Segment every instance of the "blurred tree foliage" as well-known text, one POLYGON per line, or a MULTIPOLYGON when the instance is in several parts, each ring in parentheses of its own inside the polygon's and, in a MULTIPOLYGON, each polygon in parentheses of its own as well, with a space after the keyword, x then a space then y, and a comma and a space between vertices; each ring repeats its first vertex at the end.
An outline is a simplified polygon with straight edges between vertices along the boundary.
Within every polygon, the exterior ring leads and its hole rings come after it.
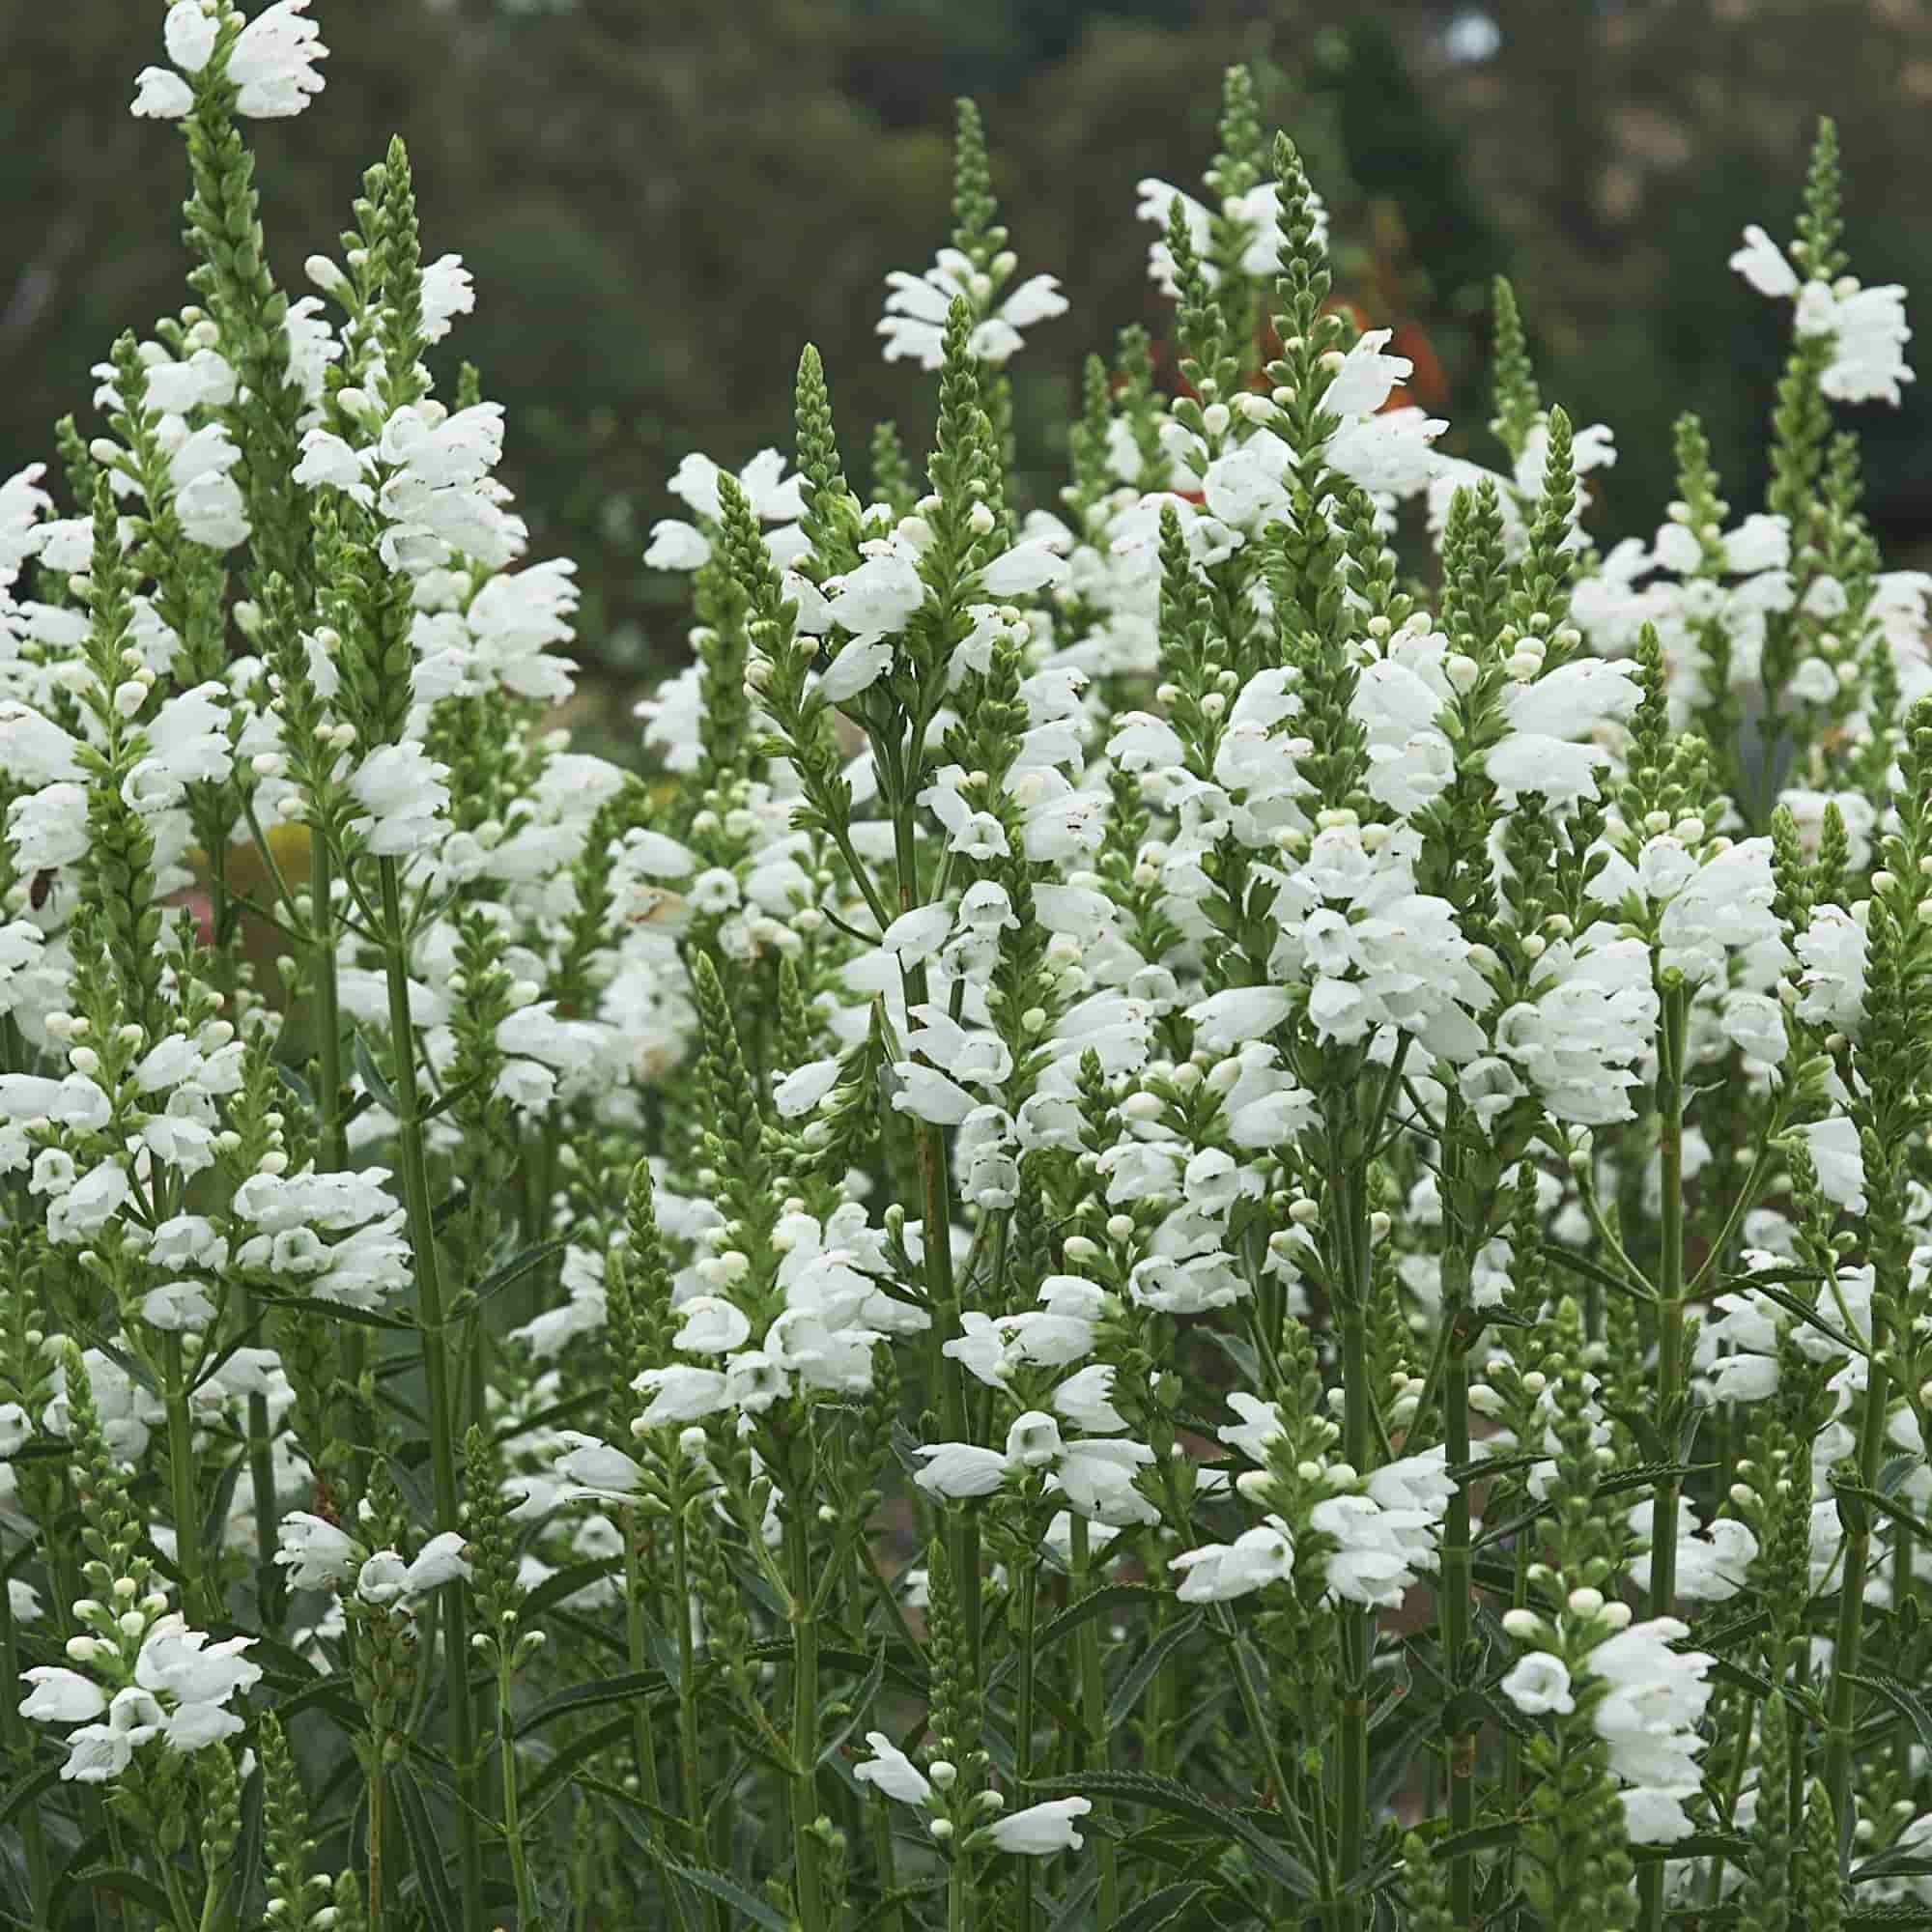
MULTIPOLYGON (((1060 274, 1073 313, 1037 330, 1013 364, 1021 466, 1046 494, 1083 355, 1131 320, 1161 327, 1130 195, 1143 175, 1197 187, 1228 62, 1249 60, 1336 207, 1343 289, 1370 322, 1395 324, 1419 363, 1417 396, 1457 418, 1460 446, 1485 454, 1484 319, 1492 274, 1514 275, 1538 341, 1547 393, 1617 425, 1625 452, 1595 514, 1616 535, 1668 494, 1668 421, 1684 406, 1703 411, 1738 503, 1760 487, 1751 467, 1777 363, 1779 317, 1723 268, 1746 219, 1787 231, 1814 115, 1836 113, 1845 138, 1854 259, 1868 276, 1932 290, 1932 231, 1920 214, 1932 94, 1932 14, 1916 0, 316 0, 333 54, 318 110, 255 131, 277 267, 296 289, 306 253, 334 248, 362 167, 398 127, 412 142, 430 247, 463 252, 480 295, 445 350, 477 361, 512 421, 508 463, 540 551, 577 554, 586 589, 582 654, 618 669, 674 646, 674 585, 638 562, 671 468, 692 447, 732 464, 789 435, 789 374, 807 339, 824 349, 850 464, 859 469, 871 422, 895 414, 914 447, 929 430, 927 384, 881 361, 871 335, 889 269, 923 269, 946 233, 952 97, 971 91, 984 107, 1023 269, 1060 274)), ((11 469, 49 453, 51 421, 84 402, 114 331, 180 304, 179 166, 161 131, 127 117, 134 69, 156 56, 161 0, 0 0, 7 50, 0 209, 0 460, 11 469)), ((1872 412, 1873 508, 1893 538, 1932 535, 1932 484, 1913 457, 1923 411, 1872 412)))

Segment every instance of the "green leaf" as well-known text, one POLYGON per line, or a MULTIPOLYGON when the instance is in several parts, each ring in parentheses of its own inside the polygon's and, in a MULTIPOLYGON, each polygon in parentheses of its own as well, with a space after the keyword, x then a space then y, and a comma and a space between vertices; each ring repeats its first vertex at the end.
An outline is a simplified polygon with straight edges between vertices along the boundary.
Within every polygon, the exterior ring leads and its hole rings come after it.
POLYGON ((1113 1932, 1159 1932, 1159 1928, 1171 1925, 1205 1894, 1218 1889, 1206 1881, 1185 1881, 1167 1886, 1151 1894, 1116 1921, 1113 1932))
POLYGON ((867 1932, 899 1907, 916 1899, 928 1896, 945 1889, 946 1881, 942 1879, 920 1885, 900 1886, 887 1892, 866 1909, 851 1926, 850 1932, 867 1932))
POLYGON ((0 1824, 11 1823, 16 1814, 58 1780, 60 1766, 57 1762, 29 1773, 0 1797, 0 1824))
POLYGON ((90 1890, 107 1892, 133 1899, 156 1915, 164 1922, 172 1918, 172 1906, 162 1886, 127 1867, 97 1866, 79 1874, 76 1884, 90 1890))
POLYGON ((1049 1932, 1070 1932, 1084 1922, 1089 1909, 1098 1890, 1099 1880, 1096 1868, 1087 1872, 1076 1887, 1065 1898, 1050 1923, 1049 1932))
POLYGON ((1873 1692, 1890 1706, 1892 1710, 1912 1723, 1921 1746, 1932 1751, 1932 1715, 1915 1690, 1895 1678, 1883 1673, 1847 1673, 1852 1682, 1873 1692))
POLYGON ((1834 1482, 1832 1486, 1835 1496, 1841 1499, 1850 1498, 1883 1514, 1918 1538, 1932 1542, 1932 1524, 1896 1500, 1889 1494, 1850 1482, 1834 1482))
POLYGON ((609 1561, 600 1559, 571 1565, 553 1574, 521 1601, 520 1617, 526 1625, 531 1624, 551 1606, 610 1576, 611 1568, 609 1561))
POLYGON ((1753 1841, 1739 1833, 1705 1833, 1675 1840, 1667 1844, 1633 1844, 1628 1848, 1631 1858, 1639 1862, 1713 1858, 1725 1860, 1746 1868, 1751 1854, 1753 1841))
POLYGON ((1173 1602, 1172 1593, 1144 1583, 1109 1583, 1094 1589, 1053 1618, 1038 1634, 1036 1643, 1036 1656, 1044 1655, 1048 1649, 1082 1625, 1111 1608, 1133 1606, 1144 1608, 1173 1602))
POLYGON ((406 1832, 409 1836, 418 1890, 436 1932, 462 1932, 460 1908, 448 1883, 449 1862, 439 1842, 427 1803, 412 1772, 398 1767, 390 1785, 397 1795, 406 1832))
POLYGON ((1869 1355, 1868 1346, 1859 1341, 1808 1304, 1776 1284, 1776 1279, 1747 1274, 1739 1279, 1741 1289, 1759 1293, 1801 1321, 1816 1328, 1848 1353, 1861 1357, 1869 1355))
POLYGON ((675 1877, 724 1901, 751 1922, 764 1928, 764 1932, 795 1932, 791 1920, 767 1902, 722 1874, 699 1867, 668 1863, 666 1869, 675 1877))
POLYGON ((1519 1841, 1522 1822, 1519 1817, 1476 1827, 1431 1841, 1431 1856, 1440 1862, 1478 1852, 1513 1845, 1519 1841))
POLYGON ((560 1716, 666 1691, 670 1688, 662 1672, 650 1670, 593 1680, 554 1695, 536 1707, 518 1726, 515 1734, 520 1741, 560 1716))
POLYGON ((1161 1810, 1218 1832, 1226 1840, 1242 1844, 1259 1869, 1293 1895, 1309 1900, 1317 1896, 1315 1877, 1245 1817, 1172 1779, 1134 1772, 1091 1770, 1067 1776, 1032 1780, 1029 1788, 1047 1793, 1106 1797, 1161 1810))
POLYGON ((848 1714, 843 1723, 833 1733, 819 1752, 816 1762, 821 1767, 831 1762, 838 1753, 866 1716, 877 1695, 883 1682, 886 1668, 886 1653, 882 1647, 877 1659, 862 1683, 841 1700, 849 1705, 848 1714))
POLYGON ((473 1291, 474 1303, 479 1306, 554 1257, 564 1252, 568 1245, 564 1239, 552 1239, 533 1245, 494 1270, 473 1291))
POLYGON ((1199 1632, 1206 1614, 1197 1608, 1166 1628, 1146 1648, 1122 1677, 1109 1700, 1106 1713, 1106 1728, 1110 1734, 1130 1716, 1154 1674, 1176 1649, 1199 1632))
POLYGON ((388 1081, 382 1071, 364 1035, 359 1028, 354 1031, 352 1054, 354 1067, 378 1103, 392 1115, 400 1117, 402 1110, 400 1102, 388 1081))

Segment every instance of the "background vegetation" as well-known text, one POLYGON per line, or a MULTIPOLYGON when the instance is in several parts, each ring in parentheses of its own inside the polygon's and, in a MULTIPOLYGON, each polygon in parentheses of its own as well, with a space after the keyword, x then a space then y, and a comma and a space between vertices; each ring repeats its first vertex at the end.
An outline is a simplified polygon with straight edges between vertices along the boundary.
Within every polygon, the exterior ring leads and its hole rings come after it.
MULTIPOLYGON (((1787 229, 1815 116, 1839 117, 1851 185, 1853 259, 1865 276, 1932 291, 1932 11, 1917 0, 317 0, 332 53, 328 112, 258 128, 270 232, 290 242, 283 275, 298 283, 298 253, 335 242, 363 166, 408 128, 432 251, 460 250, 475 270, 480 304, 445 348, 478 362, 514 428, 505 470, 531 520, 537 551, 579 556, 587 592, 580 655, 623 673, 680 652, 674 598, 639 561, 671 468, 692 447, 733 464, 788 434, 790 367, 808 338, 823 349, 851 458, 875 419, 924 409, 923 384, 880 360, 872 334, 888 270, 923 268, 945 230, 952 99, 967 91, 982 102, 1024 270, 1060 274, 1073 313, 1035 331, 1014 366, 1022 462, 1046 496, 1060 462, 1045 434, 1086 355, 1127 322, 1164 323, 1122 181, 1151 173, 1190 186, 1210 149, 1222 68, 1252 61, 1339 212, 1348 292, 1373 321, 1405 327, 1422 399, 1472 427, 1484 419, 1485 308, 1493 272, 1517 279, 1550 398, 1617 427, 1624 457, 1602 482, 1593 521, 1607 539, 1668 494, 1669 420, 1687 406, 1702 412, 1734 502, 1756 497, 1753 449, 1772 398, 1781 317, 1723 269, 1745 220, 1787 229)), ((151 165, 126 105, 150 33, 129 28, 146 0, 0 0, 7 58, 0 86, 0 462, 10 470, 51 453, 50 424, 92 391, 89 372, 127 315, 170 313, 186 297, 165 234, 180 182, 151 165)), ((1888 553, 1905 563, 1932 540, 1923 394, 1866 425, 1872 509, 1888 553)))

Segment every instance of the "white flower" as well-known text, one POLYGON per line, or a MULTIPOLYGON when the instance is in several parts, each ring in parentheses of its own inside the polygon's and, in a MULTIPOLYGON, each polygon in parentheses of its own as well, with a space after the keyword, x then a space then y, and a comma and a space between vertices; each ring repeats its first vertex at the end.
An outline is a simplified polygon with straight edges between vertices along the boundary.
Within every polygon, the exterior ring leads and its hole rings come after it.
POLYGON ((725 1406, 726 1377, 722 1372, 681 1365, 645 1371, 638 1379, 637 1388, 653 1396, 639 1422, 645 1428, 697 1421, 725 1406))
POLYGON ((20 1715, 38 1721, 66 1723, 80 1722, 99 1716, 107 1709, 108 1698, 93 1680, 66 1667, 37 1666, 22 1673, 22 1680, 34 1688, 18 1707, 20 1715))
POLYGON ((219 27, 218 19, 196 0, 177 0, 169 9, 163 24, 164 43, 169 59, 185 73, 198 73, 206 65, 214 48, 219 27))
POLYGON ((141 1302, 141 1318, 151 1326, 166 1332, 201 1332, 215 1319, 216 1310, 200 1284, 189 1279, 166 1284, 148 1293, 141 1302))
MULTIPOLYGON (((1164 238, 1174 206, 1179 203, 1196 257, 1207 257, 1212 239, 1210 212, 1191 195, 1154 177, 1138 182, 1137 218, 1156 224, 1164 236, 1149 245, 1149 274, 1171 299, 1178 295, 1173 256, 1164 238)), ((1228 204, 1225 211, 1245 238, 1240 266, 1242 274, 1255 278, 1268 278, 1279 272, 1278 184, 1266 180, 1228 204)), ((1316 246, 1325 246, 1327 228, 1325 207, 1311 189, 1308 200, 1316 246)), ((1208 287, 1218 286, 1221 272, 1217 265, 1203 258, 1199 265, 1208 287)))
POLYGON ((1861 1149, 1857 1125, 1848 1116, 1837 1114, 1802 1129, 1816 1171, 1819 1186, 1826 1199, 1856 1213, 1863 1213, 1866 1205, 1861 1149))
POLYGON ((853 1776, 857 1781, 871 1785, 886 1797, 907 1804, 922 1805, 931 1802, 932 1786, 923 1773, 880 1731, 867 1732, 866 1741, 874 1754, 871 1758, 854 1767, 853 1776))
POLYGON ((1551 1713, 1566 1715, 1576 1710, 1570 1672, 1560 1659, 1545 1653, 1531 1653, 1521 1658, 1500 1682, 1499 1688, 1520 1713, 1530 1717, 1551 1713))
POLYGON ((274 1560, 288 1570, 290 1586, 298 1589, 331 1588, 347 1577, 356 1545, 339 1526, 312 1513, 298 1511, 282 1516, 277 1525, 278 1548, 274 1560))
POLYGON ((876 332, 886 339, 885 360, 913 356, 928 371, 942 367, 945 329, 952 301, 962 296, 972 302, 977 319, 968 340, 968 353, 974 359, 1001 366, 1023 345, 1022 329, 1065 312, 1067 305, 1053 275, 1033 275, 993 307, 991 278, 978 275, 968 256, 951 247, 940 249, 933 266, 919 275, 895 270, 887 277, 891 293, 876 332))
POLYGON ((1744 230, 1744 244, 1729 257, 1729 266, 1743 276, 1760 294, 1775 298, 1787 298, 1797 295, 1800 285, 1799 277, 1784 253, 1760 225, 1750 224, 1744 230))
POLYGON ((226 76, 238 87, 237 111, 252 118, 283 118, 299 114, 325 83, 313 65, 327 55, 315 23, 303 17, 310 0, 279 0, 245 26, 230 50, 226 76))
MULTIPOLYGON (((797 525, 804 512, 799 475, 784 476, 784 457, 769 446, 751 458, 736 478, 754 515, 763 523, 784 526, 766 533, 766 543, 775 563, 783 570, 803 555, 806 542, 797 525)), ((711 540, 702 527, 681 520, 665 519, 652 526, 652 542, 642 560, 651 568, 695 571, 710 559, 711 540)), ((668 487, 708 524, 716 526, 724 516, 719 493, 720 468, 710 458, 695 452, 684 457, 668 487)))
POLYGON ((914 1478, 920 1488, 934 1495, 955 1499, 990 1494, 1001 1487, 1008 1473, 1009 1460, 1003 1452, 963 1443, 922 1445, 914 1452, 926 1463, 914 1478))
POLYGON ((682 1317, 682 1324, 673 1338, 673 1346, 690 1353, 725 1354, 743 1346, 751 1332, 751 1322, 744 1313, 729 1301, 714 1295, 699 1295, 682 1304, 677 1311, 682 1317))
POLYGON ((455 315, 474 312, 475 300, 472 279, 459 255, 445 254, 423 268, 421 282, 422 332, 428 343, 440 342, 448 334, 455 315))
POLYGON ((161 68, 152 66, 142 69, 137 77, 137 91, 130 107, 131 114, 138 118, 183 119, 193 109, 194 96, 190 85, 177 73, 161 68))
POLYGON ((1794 325, 1800 335, 1831 335, 1834 354, 1818 380, 1821 393, 1835 401, 1854 403, 1883 399, 1897 407, 1902 400, 1902 385, 1916 379, 1902 353, 1913 332, 1906 324, 1905 290, 1897 284, 1846 290, 1815 280, 1806 282, 1799 295, 1794 325))
POLYGON ((593 1499, 622 1501, 634 1500, 640 1492, 644 1472, 631 1457, 595 1437, 564 1431, 558 1438, 565 1450, 552 1463, 552 1473, 564 1484, 558 1500, 593 1499))
POLYGON ((1591 1675, 1609 1686, 1609 1692, 1591 1712, 1592 1726, 1609 1746, 1610 1770, 1634 1789, 1625 1806, 1631 1830, 1651 1834, 1639 1842, 1669 1842, 1691 1829, 1680 1802, 1700 1790, 1701 1775, 1695 1758, 1705 1743, 1695 1729, 1713 1694, 1707 1677, 1715 1660, 1703 1652, 1677 1653, 1669 1645, 1689 1634, 1688 1627, 1669 1616, 1633 1625, 1594 1647, 1587 1661, 1591 1675))
POLYGON ((1293 1542, 1278 1519, 1272 1519, 1242 1533, 1233 1545, 1209 1544, 1172 1558, 1169 1567, 1184 1574, 1177 1595, 1183 1602, 1204 1603, 1233 1600, 1293 1576, 1293 1542))
POLYGON ((998 1819, 987 1831, 996 1849, 1010 1854, 1040 1857, 1051 1856, 1063 1850, 1078 1850, 1085 1844, 1075 1822, 1092 1810, 1091 1801, 1081 1796, 1043 1802, 998 1819))
POLYGON ((405 1578, 407 1591, 414 1596, 426 1594, 452 1581, 471 1577, 471 1568, 464 1553, 464 1539, 460 1533, 452 1531, 435 1535, 408 1567, 405 1578))
POLYGON ((351 821, 351 829, 365 838, 369 850, 377 856, 411 857, 426 851, 440 835, 449 803, 448 768, 432 761, 420 744, 404 743, 381 747, 361 762, 349 781, 349 791, 368 815, 351 821))

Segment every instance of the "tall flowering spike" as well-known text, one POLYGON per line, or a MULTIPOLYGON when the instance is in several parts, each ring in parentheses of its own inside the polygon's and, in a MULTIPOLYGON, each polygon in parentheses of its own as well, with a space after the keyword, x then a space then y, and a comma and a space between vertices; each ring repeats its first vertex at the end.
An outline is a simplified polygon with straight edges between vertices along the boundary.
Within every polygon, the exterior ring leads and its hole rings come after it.
POLYGON ((377 336, 383 358, 387 401, 392 409, 416 402, 427 389, 427 380, 417 367, 427 343, 424 327, 423 266, 412 173, 403 139, 393 135, 384 163, 368 171, 364 179, 365 192, 376 205, 380 269, 372 266, 372 286, 378 302, 377 336))
POLYGON ((1806 1932, 1841 1932, 1846 1920, 1844 1892, 1840 1878, 1841 1857, 1836 1806, 1825 1784, 1814 1777, 1807 1786, 1804 1797, 1803 1837, 1796 1856, 1796 1904, 1806 1932))
POLYGON ((1527 346, 1523 323, 1511 282, 1499 275, 1492 282, 1493 343, 1492 362, 1492 387, 1495 413, 1489 426, 1514 461, 1521 458, 1532 431, 1543 417, 1543 406, 1527 346))
POLYGON ((888 279, 892 290, 877 332, 886 339, 885 359, 912 356, 927 370, 939 369, 947 354, 946 336, 950 310, 957 302, 967 303, 966 354, 998 370, 1023 346, 1023 328, 1065 313, 1067 303, 1054 275, 1035 275, 1002 297, 1018 265, 1004 226, 999 223, 981 121, 975 103, 962 99, 957 105, 952 241, 923 276, 895 270, 888 279))
POLYGON ((799 567, 816 582, 851 567, 857 561, 858 505, 848 487, 838 453, 830 395, 818 350, 809 342, 801 353, 795 385, 795 459, 804 509, 799 525, 810 547, 799 567))

